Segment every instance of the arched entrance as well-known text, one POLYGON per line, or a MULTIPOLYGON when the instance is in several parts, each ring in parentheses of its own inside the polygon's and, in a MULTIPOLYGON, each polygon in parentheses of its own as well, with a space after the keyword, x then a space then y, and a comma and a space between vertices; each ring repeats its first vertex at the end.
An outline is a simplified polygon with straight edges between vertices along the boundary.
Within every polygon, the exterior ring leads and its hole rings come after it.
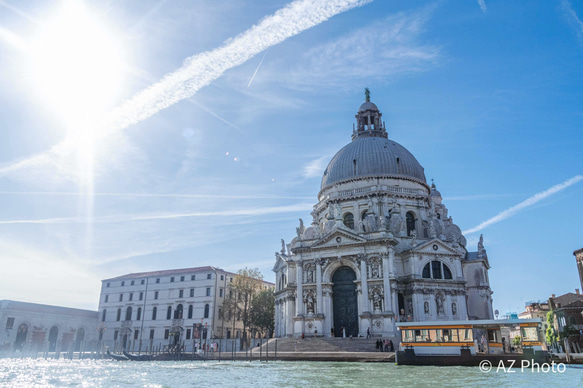
POLYGON ((83 328, 80 328, 77 332, 77 333, 75 345, 74 351, 80 351, 82 342, 84 341, 84 335, 85 333, 83 328))
POLYGON ((15 350, 20 351, 22 351, 23 348, 25 343, 28 331, 28 326, 25 324, 21 324, 18 328, 17 334, 15 342, 15 350))
POLYGON ((49 348, 48 351, 51 352, 55 352, 58 338, 58 329, 55 325, 50 329, 49 334, 48 340, 49 344, 49 348))
POLYGON ((333 308, 335 336, 342 337, 342 327, 345 327, 346 336, 358 337, 358 308, 355 279, 356 281, 356 274, 350 267, 340 267, 334 274, 332 278, 333 286, 333 308))

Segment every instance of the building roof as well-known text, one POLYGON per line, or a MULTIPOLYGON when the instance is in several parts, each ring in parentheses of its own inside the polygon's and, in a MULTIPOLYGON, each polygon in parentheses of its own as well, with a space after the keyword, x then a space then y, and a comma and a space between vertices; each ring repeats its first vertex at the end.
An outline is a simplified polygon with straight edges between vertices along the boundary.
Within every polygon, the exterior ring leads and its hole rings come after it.
MULTIPOLYGON (((201 266, 203 267, 198 267, 178 269, 164 270, 154 271, 148 272, 132 273, 112 278, 102 280, 102 282, 114 280, 120 280, 141 278, 150 277, 166 276, 184 274, 196 272, 200 272, 219 271, 231 275, 237 275, 234 273, 230 272, 211 266, 201 266)), ((274 285, 274 283, 263 281, 265 283, 274 285)))
POLYGON ((105 279, 101 281, 131 279, 149 277, 164 276, 197 272, 220 271, 224 272, 228 274, 234 274, 215 267, 209 266, 201 266, 203 267, 198 267, 178 269, 164 270, 154 271, 148 272, 132 273, 112 278, 105 279))
POLYGON ((570 303, 566 305, 562 305, 555 310, 570 309, 583 309, 583 300, 579 300, 572 303, 570 303))
POLYGON ((0 308, 5 309, 47 314, 47 313, 58 314, 62 314, 71 316, 93 318, 97 318, 99 312, 95 311, 73 308, 58 306, 41 304, 8 300, 0 300, 0 308))
POLYGON ((570 304, 577 301, 583 300, 583 295, 579 294, 571 293, 566 293, 566 294, 557 297, 552 298, 554 297, 549 298, 549 302, 552 302, 553 305, 556 306, 560 305, 562 307, 570 304))
POLYGON ((324 173, 321 185, 322 189, 335 183, 359 177, 393 176, 400 177, 408 177, 426 183, 424 172, 423 168, 412 154, 404 147, 392 140, 381 137, 365 137, 359 136, 343 148, 333 157, 324 173))

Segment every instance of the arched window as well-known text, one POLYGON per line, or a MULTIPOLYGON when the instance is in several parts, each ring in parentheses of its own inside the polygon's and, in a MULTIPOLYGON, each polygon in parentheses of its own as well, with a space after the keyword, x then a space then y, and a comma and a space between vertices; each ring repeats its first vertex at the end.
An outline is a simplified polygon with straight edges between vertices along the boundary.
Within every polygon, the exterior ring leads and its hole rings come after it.
POLYGON ((188 319, 192 319, 193 315, 193 305, 189 305, 188 312, 188 319))
POLYGON ((446 279, 450 280, 453 279, 452 273, 448 266, 444 264, 438 260, 434 260, 424 266, 422 273, 422 278, 429 279, 446 279))
POLYGON ((130 321, 132 316, 132 308, 131 306, 127 308, 126 313, 125 319, 126 321, 130 321))
POLYGON ((170 320, 172 317, 172 307, 170 306, 168 306, 167 313, 167 320, 170 320))
POLYGON ((121 317, 121 308, 118 308, 117 313, 116 321, 120 321, 121 317))
POLYGON ((452 279, 452 274, 449 268, 445 265, 443 265, 444 280, 445 279, 452 279))
POLYGON ((102 313, 102 322, 105 322, 106 318, 106 309, 104 309, 102 313))
POLYGON ((179 304, 176 309, 174 313, 174 319, 182 319, 183 317, 183 305, 181 304, 179 304))
POLYGON ((415 230, 415 217, 413 213, 412 212, 408 212, 406 215, 406 219, 407 235, 410 236, 412 231, 415 230))
POLYGON ((209 318, 209 312, 210 308, 209 304, 205 304, 204 313, 204 318, 209 318))
POLYGON ((157 307, 153 307, 152 314, 152 320, 156 320, 157 312, 157 307))
POLYGON ((136 321, 137 319, 138 321, 141 320, 141 314, 142 310, 140 306, 137 311, 136 321))
POLYGON ((343 221, 344 225, 351 229, 354 229, 354 217, 352 213, 346 213, 343 218, 343 221))

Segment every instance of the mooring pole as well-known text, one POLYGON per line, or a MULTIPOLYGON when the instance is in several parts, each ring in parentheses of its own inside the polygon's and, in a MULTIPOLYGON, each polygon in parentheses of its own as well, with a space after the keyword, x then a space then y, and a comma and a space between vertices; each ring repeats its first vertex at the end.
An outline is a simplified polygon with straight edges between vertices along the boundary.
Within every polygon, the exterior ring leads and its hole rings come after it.
POLYGON ((275 350, 274 361, 276 361, 277 353, 277 337, 275 340, 275 350))

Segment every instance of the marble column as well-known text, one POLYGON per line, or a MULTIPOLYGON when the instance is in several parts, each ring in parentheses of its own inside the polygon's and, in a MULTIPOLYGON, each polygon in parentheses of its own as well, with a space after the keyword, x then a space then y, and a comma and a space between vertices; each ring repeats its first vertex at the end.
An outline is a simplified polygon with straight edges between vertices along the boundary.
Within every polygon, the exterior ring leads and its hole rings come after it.
POLYGON ((367 260, 365 255, 359 255, 360 262, 361 278, 362 300, 362 312, 370 312, 368 293, 367 270, 367 260))
POLYGON ((296 262, 296 280, 297 284, 296 303, 296 316, 303 315, 303 274, 302 261, 298 259, 296 262))
POLYGON ((322 288, 322 260, 320 259, 316 259, 316 286, 317 302, 316 309, 315 313, 323 313, 324 311, 323 307, 322 288))
POLYGON ((394 252, 393 247, 389 248, 389 253, 382 256, 383 272, 384 294, 384 312, 392 312, 391 293, 391 289, 389 275, 390 271, 391 251, 393 251, 394 256, 394 252))

